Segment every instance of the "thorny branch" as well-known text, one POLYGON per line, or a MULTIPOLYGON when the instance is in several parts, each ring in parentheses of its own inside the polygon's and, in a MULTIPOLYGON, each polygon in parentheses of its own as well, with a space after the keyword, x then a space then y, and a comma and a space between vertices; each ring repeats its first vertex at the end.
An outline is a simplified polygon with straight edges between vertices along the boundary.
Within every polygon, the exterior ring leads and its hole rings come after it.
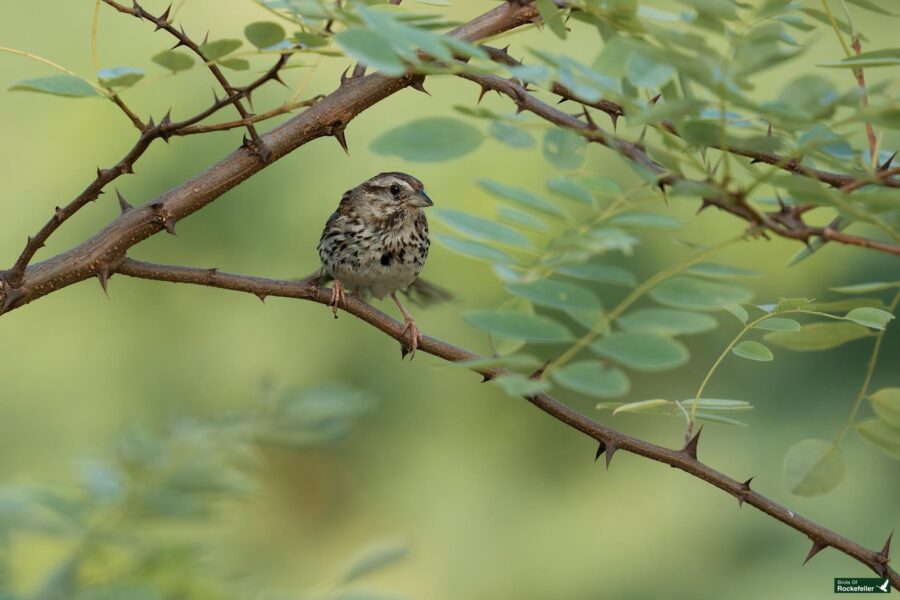
MULTIPOLYGON (((115 9, 154 23, 203 58, 227 94, 201 114, 176 124, 167 116, 158 124, 144 123, 120 100, 112 99, 142 133, 134 148, 113 168, 100 171, 91 186, 57 213, 29 242, 13 268, 0 274, 3 284, 1 314, 90 277, 98 277, 105 290, 108 278, 115 273, 139 278, 202 285, 251 293, 263 298, 270 295, 304 299, 328 305, 331 294, 306 282, 282 281, 222 273, 218 271, 143 263, 125 257, 129 248, 163 230, 173 232, 177 221, 199 210, 279 158, 315 139, 331 135, 346 149, 345 130, 349 122, 371 106, 406 87, 420 87, 422 76, 414 73, 397 79, 377 74, 344 79, 339 88, 269 133, 258 137, 253 128, 254 119, 240 104, 259 85, 276 78, 287 60, 285 53, 268 73, 246 88, 233 88, 204 57, 201 47, 168 22, 168 12, 155 18, 136 4, 130 9, 112 0, 103 0, 115 9), (133 165, 154 139, 201 132, 197 124, 227 105, 235 105, 242 119, 206 129, 244 126, 251 132, 251 141, 191 180, 140 207, 132 207, 119 195, 122 214, 100 232, 77 247, 35 265, 29 264, 35 253, 62 222, 101 194, 104 187, 123 174, 132 172, 133 165), (262 161, 258 151, 264 147, 267 154, 262 161)), ((696 460, 699 432, 680 450, 667 449, 626 435, 591 420, 543 393, 526 398, 541 410, 599 442, 597 457, 605 453, 607 466, 616 450, 623 450, 676 467, 715 486, 808 536, 813 544, 806 560, 828 546, 838 549, 900 586, 899 574, 888 567, 890 538, 881 551, 872 551, 781 506, 751 489, 749 479, 741 483, 696 460)), ((520 83, 492 75, 461 75, 466 78, 507 95, 521 107, 561 127, 568 128, 606 146, 651 171, 662 186, 675 184, 681 176, 666 172, 652 160, 640 144, 621 140, 598 128, 585 110, 585 122, 535 99, 520 83)), ((851 236, 829 228, 810 228, 797 218, 803 212, 794 207, 787 213, 759 213, 738 193, 726 193, 720 198, 705 198, 704 205, 714 205, 779 235, 807 241, 816 237, 897 253, 898 247, 851 236)), ((517 0, 497 6, 449 34, 473 42, 538 20, 538 9, 526 0, 517 0)), ((857 188, 863 184, 853 176, 810 170, 774 155, 759 155, 759 160, 836 186, 857 188)), ((358 299, 349 298, 345 310, 400 341, 402 325, 358 299)), ((477 355, 427 336, 420 349, 447 360, 456 362, 477 359, 477 355)), ((601 102, 589 105, 615 117, 623 115, 622 108, 601 102)), ((893 171, 879 174, 881 185, 897 186, 893 171)), ((561 86, 552 87, 559 96, 579 100, 561 86)), ((503 373, 497 370, 478 370, 487 380, 503 373)))
MULTIPOLYGON (((889 578, 894 586, 900 586, 900 574, 889 567, 890 538, 880 551, 871 550, 794 512, 752 489, 750 485, 752 477, 741 482, 699 461, 697 452, 700 430, 680 449, 670 449, 627 435, 590 419, 543 392, 525 399, 554 418, 594 439, 599 445, 597 458, 604 454, 607 467, 616 451, 623 450, 682 470, 734 496, 740 506, 748 504, 809 537, 812 545, 804 563, 825 548, 832 547, 862 563, 881 576, 889 578)), ((307 281, 285 281, 227 273, 216 270, 154 264, 126 258, 117 268, 116 272, 134 278, 205 286, 253 294, 263 300, 269 296, 306 300, 329 306, 331 301, 330 290, 318 287, 307 281)), ((355 297, 349 296, 344 306, 346 311, 399 341, 403 341, 402 324, 355 297)), ((478 361, 478 355, 435 338, 425 336, 418 349, 450 362, 478 361)), ((489 380, 503 373, 501 369, 472 369, 489 380)))

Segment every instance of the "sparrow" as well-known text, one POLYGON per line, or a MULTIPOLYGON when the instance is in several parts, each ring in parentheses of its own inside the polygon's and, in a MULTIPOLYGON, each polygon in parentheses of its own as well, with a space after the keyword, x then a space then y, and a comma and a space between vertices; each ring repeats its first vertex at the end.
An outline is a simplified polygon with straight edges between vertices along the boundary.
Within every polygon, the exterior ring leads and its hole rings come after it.
POLYGON ((397 297, 397 292, 407 293, 413 301, 424 304, 446 300, 452 297, 449 292, 418 278, 427 258, 430 245, 428 223, 423 209, 434 205, 418 178, 400 172, 385 172, 372 177, 344 194, 337 209, 327 221, 318 245, 318 251, 322 266, 316 282, 333 281, 330 305, 335 318, 340 302, 346 306, 345 291, 356 294, 363 298, 390 296, 400 310, 404 320, 401 337, 408 334, 409 344, 402 343, 401 354, 413 356, 422 340, 422 335, 414 319, 397 297))

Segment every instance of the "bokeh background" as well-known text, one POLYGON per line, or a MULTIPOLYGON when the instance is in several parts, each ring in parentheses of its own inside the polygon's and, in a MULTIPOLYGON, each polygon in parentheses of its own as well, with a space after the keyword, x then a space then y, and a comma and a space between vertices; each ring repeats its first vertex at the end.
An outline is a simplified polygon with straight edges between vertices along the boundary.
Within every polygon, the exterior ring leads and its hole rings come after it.
MULTIPOLYGON (((663 465, 620 453, 608 472, 593 462, 594 444, 522 402, 425 354, 403 363, 396 343, 347 315, 335 321, 323 306, 145 281, 113 277, 108 301, 95 281, 73 286, 0 319, 0 481, 7 484, 71 482, 78 459, 108 454, 122 431, 137 424, 157 429, 174 415, 213 415, 255 403, 263 380, 297 390, 340 381, 366 391, 378 404, 345 440, 308 452, 266 451, 262 486, 249 498, 224 510, 214 528, 196 534, 216 540, 208 568, 252 578, 263 586, 302 590, 323 580, 350 552, 374 540, 403 539, 412 548, 407 559, 378 574, 371 585, 407 598, 437 599, 778 597, 819 598, 831 593, 833 576, 867 576, 863 567, 830 550, 800 569, 809 541, 750 508, 739 510, 733 498, 663 465)), ((488 138, 476 152, 450 163, 412 164, 370 153, 373 138, 408 118, 447 114, 454 105, 473 105, 478 88, 457 79, 429 79, 431 97, 407 90, 367 111, 348 128, 349 158, 330 138, 311 142, 178 225, 178 237, 158 235, 132 250, 133 257, 290 279, 317 268, 315 246, 323 224, 344 191, 380 170, 407 170, 422 179, 438 205, 490 216, 494 200, 475 183, 485 177, 539 191, 556 172, 535 149, 515 152, 488 138)), ((871 342, 863 339, 827 353, 794 354, 782 349, 772 364, 726 359, 708 394, 752 401, 749 429, 707 424, 700 458, 738 478, 753 476, 756 489, 871 547, 880 546, 889 530, 900 528, 900 466, 851 433, 843 446, 849 466, 844 483, 830 495, 809 500, 790 496, 780 469, 786 449, 803 437, 832 438, 843 424, 862 379, 871 342)), ((132 143, 133 129, 110 103, 19 93, 1 93, 0 254, 8 264, 56 205, 66 202, 89 181, 96 167, 114 162, 132 143)), ((775 240, 734 246, 716 259, 765 273, 751 284, 760 303, 793 296, 829 298, 828 287, 898 277, 897 260, 850 248, 829 247, 795 268, 786 267, 798 244, 775 240)), ((89 76, 91 1, 0 1, 0 44, 39 54, 89 76)), ((462 310, 495 306, 504 295, 488 267, 435 246, 425 276, 456 291, 461 301, 416 313, 425 332, 480 352, 489 349, 485 336, 462 323, 462 310)), ((132 203, 144 203, 223 157, 240 143, 240 131, 157 143, 118 187, 132 203)), ((635 375, 629 400, 691 396, 707 367, 736 330, 736 320, 722 312, 718 331, 685 340, 693 355, 690 365, 672 373, 635 375)), ((162 75, 148 57, 172 45, 167 37, 138 21, 103 9, 98 25, 101 66, 140 66, 162 75)), ((143 83, 125 95, 141 115, 190 115, 212 98, 209 74, 198 70, 143 83)), ((249 0, 189 0, 178 16, 189 32, 239 38, 246 22, 269 17, 249 0)), ((568 398, 574 407, 623 430, 669 446, 679 444, 682 423, 674 418, 600 414, 588 398, 568 398)), ((116 201, 109 193, 69 222, 40 254, 43 259, 82 240, 117 215, 116 201)), ((705 244, 736 236, 743 224, 709 211, 694 218, 695 202, 682 200, 669 209, 690 223, 678 237, 705 244)), ((840 54, 835 39, 823 34, 801 58, 770 73, 757 89, 760 96, 775 96, 789 76, 840 54)), ((667 233, 643 242, 627 265, 644 278, 682 251, 667 233)), ((17 549, 16 585, 30 586, 60 551, 49 544, 17 549)), ((616 156, 592 147, 582 171, 613 176, 625 187, 637 180, 616 156)), ((0 85, 52 73, 35 62, 0 54, 0 85)), ((900 337, 889 333, 872 389, 897 383, 900 337)), ((312 74, 304 97, 333 90, 347 61, 326 59, 312 74)), ((876 47, 888 46, 897 33, 893 22, 859 11, 859 25, 876 47)), ((567 50, 590 61, 600 49, 595 35, 577 30, 567 50)), ((554 48, 556 38, 531 31, 509 38, 515 56, 527 46, 554 48)), ((462 21, 492 4, 460 0, 445 10, 462 21)), ((274 106, 287 92, 273 85, 254 96, 257 108, 274 106)), ((819 71, 848 88, 854 83, 848 71, 819 71)), ((309 75, 309 68, 287 73, 292 87, 309 75)), ((896 69, 871 72, 871 80, 896 77, 896 69)), ((508 111, 505 101, 488 96, 486 105, 508 111)), ((883 147, 900 147, 900 138, 888 134, 883 147)), ((609 305, 621 292, 603 290, 609 305)))

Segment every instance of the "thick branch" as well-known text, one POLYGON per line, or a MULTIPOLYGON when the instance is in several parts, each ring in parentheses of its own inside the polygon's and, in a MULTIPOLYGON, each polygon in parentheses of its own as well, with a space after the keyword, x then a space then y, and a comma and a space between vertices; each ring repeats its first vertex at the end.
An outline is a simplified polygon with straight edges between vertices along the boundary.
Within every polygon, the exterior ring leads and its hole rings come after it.
MULTIPOLYGON (((252 150, 242 147, 202 173, 145 205, 127 211, 94 236, 77 247, 40 263, 32 265, 11 285, 8 278, 2 290, 3 300, 0 312, 5 312, 79 281, 113 271, 129 248, 164 229, 172 229, 177 221, 199 210, 273 162, 308 142, 324 136, 333 136, 343 143, 345 128, 350 121, 371 106, 413 83, 415 77, 392 78, 377 73, 357 79, 348 79, 335 91, 307 110, 274 129, 261 138, 271 155, 268 163, 262 163, 252 150)), ((469 41, 476 41, 531 22, 539 14, 533 4, 504 3, 454 30, 450 35, 469 41)), ((99 183, 89 190, 93 199, 103 186, 99 183)), ((29 244, 30 252, 26 265, 40 244, 29 244)), ((54 231, 59 223, 50 223, 47 227, 54 231)), ((79 200, 72 212, 85 203, 79 200)))
MULTIPOLYGON (((867 548, 798 514, 750 488, 749 481, 740 482, 700 462, 696 456, 696 438, 683 449, 669 449, 625 434, 592 420, 546 394, 525 398, 544 412, 597 441, 609 458, 615 451, 624 450, 682 470, 732 495, 742 504, 749 504, 766 514, 809 537, 815 548, 833 547, 870 568, 881 576, 889 578, 895 587, 900 586, 900 574, 887 566, 887 555, 867 548)), ((331 301, 330 290, 317 287, 309 282, 277 280, 224 273, 214 269, 203 269, 153 264, 126 258, 118 267, 117 272, 134 278, 199 285, 248 293, 264 299, 268 296, 275 296, 307 300, 328 306, 331 301)), ((402 324, 355 297, 348 296, 344 310, 399 341, 403 340, 402 324)), ((418 349, 450 362, 460 362, 480 359, 478 355, 435 338, 425 336, 418 349)), ((502 371, 491 369, 473 369, 488 379, 498 376, 502 371)))

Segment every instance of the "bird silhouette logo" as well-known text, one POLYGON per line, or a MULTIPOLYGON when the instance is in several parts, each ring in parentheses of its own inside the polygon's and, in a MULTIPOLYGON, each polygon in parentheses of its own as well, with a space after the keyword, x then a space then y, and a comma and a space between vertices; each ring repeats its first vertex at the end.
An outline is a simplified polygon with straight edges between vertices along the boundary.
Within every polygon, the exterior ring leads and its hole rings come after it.
POLYGON ((883 592, 887 593, 890 591, 889 588, 890 581, 889 579, 885 579, 884 583, 882 585, 878 586, 877 587, 883 592))

